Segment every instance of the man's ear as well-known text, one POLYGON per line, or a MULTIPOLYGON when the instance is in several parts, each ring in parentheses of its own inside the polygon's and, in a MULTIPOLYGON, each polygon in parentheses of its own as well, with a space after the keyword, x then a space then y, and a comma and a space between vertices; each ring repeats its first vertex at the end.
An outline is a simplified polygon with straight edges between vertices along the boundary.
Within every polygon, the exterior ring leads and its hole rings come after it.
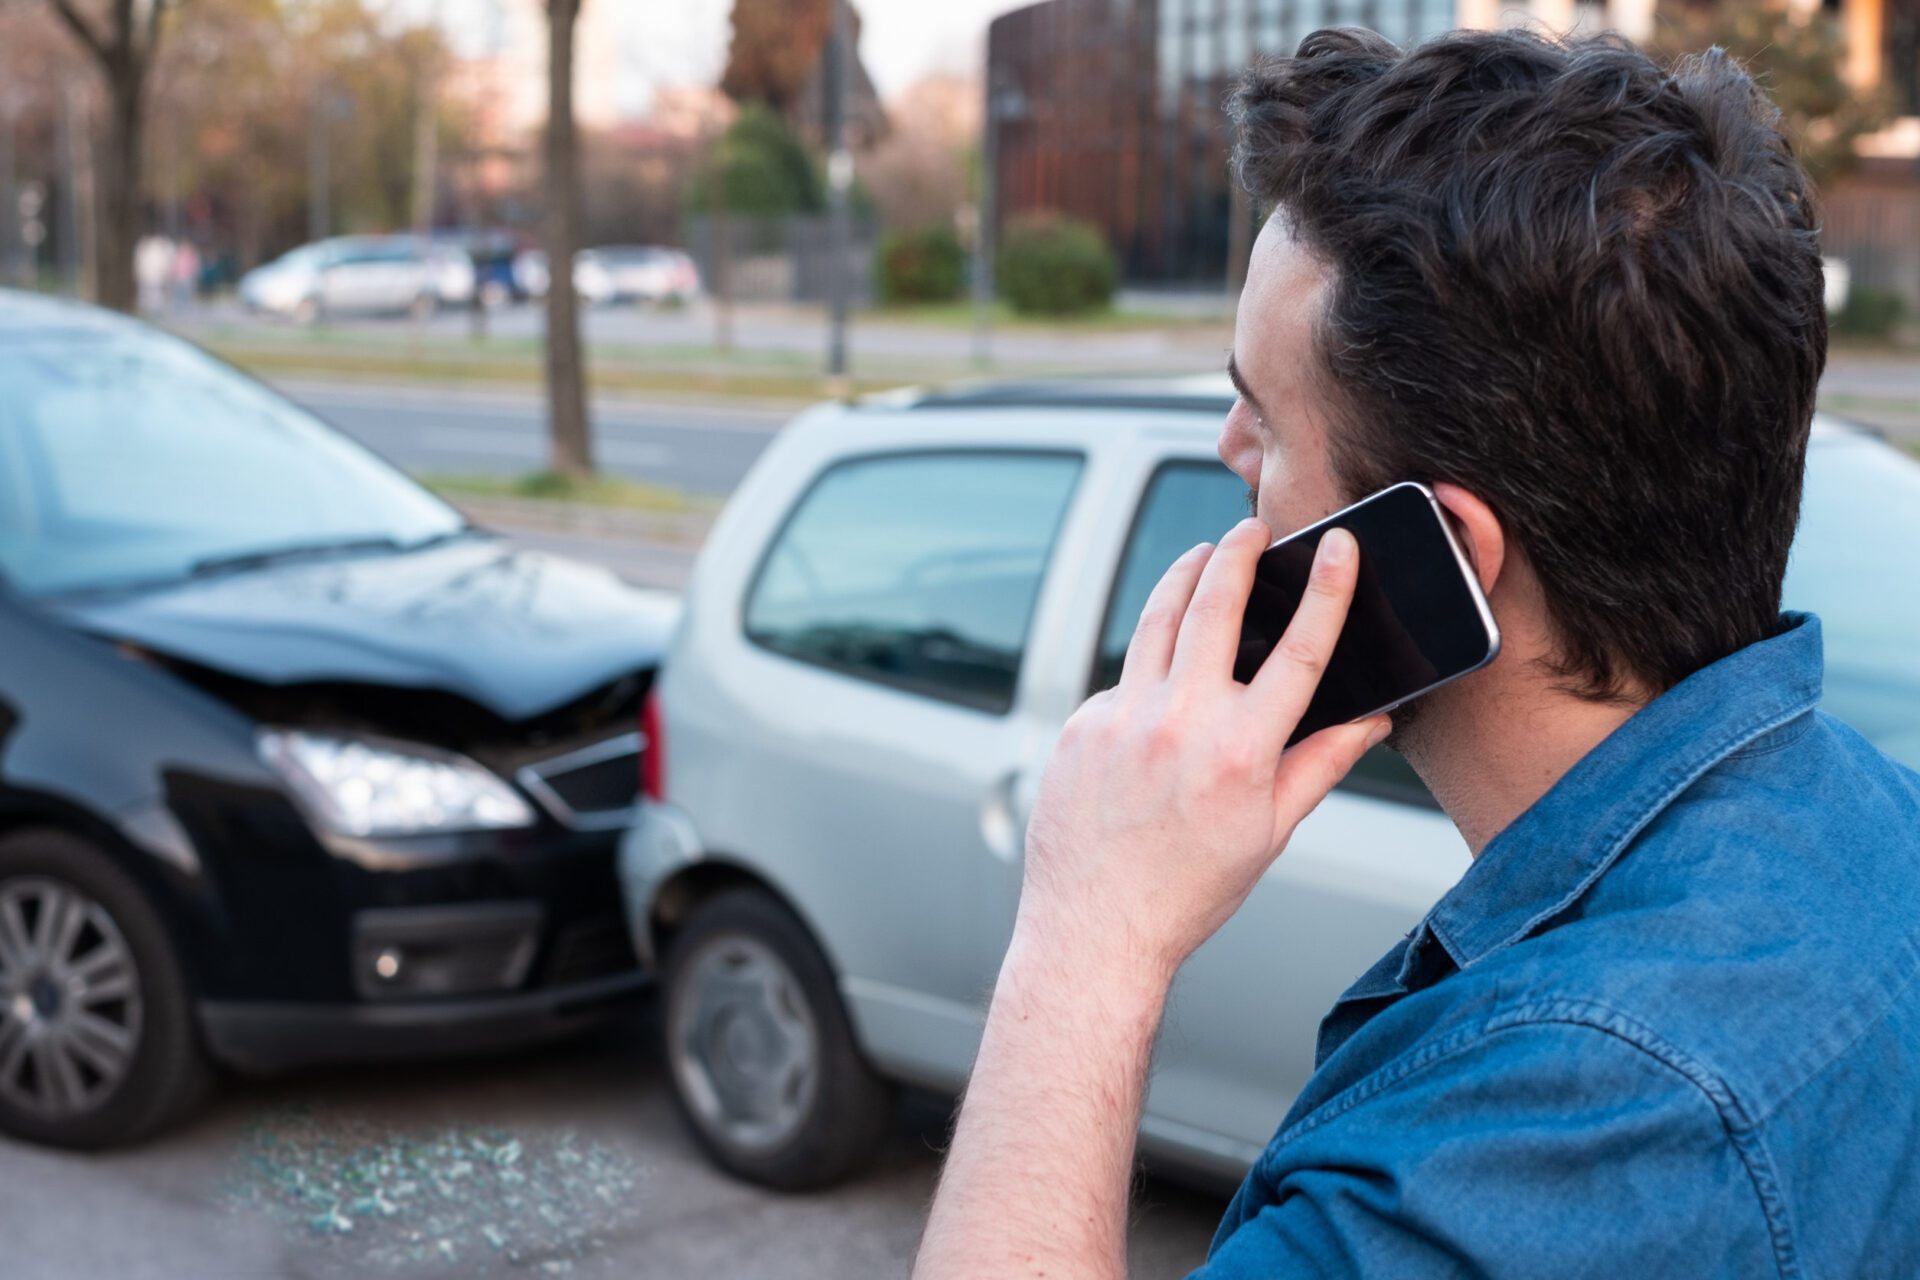
POLYGON ((1476 573, 1483 591, 1491 595, 1506 558, 1504 531, 1497 517, 1481 499, 1457 485, 1441 482, 1431 485, 1438 502, 1453 519, 1455 533, 1476 573))

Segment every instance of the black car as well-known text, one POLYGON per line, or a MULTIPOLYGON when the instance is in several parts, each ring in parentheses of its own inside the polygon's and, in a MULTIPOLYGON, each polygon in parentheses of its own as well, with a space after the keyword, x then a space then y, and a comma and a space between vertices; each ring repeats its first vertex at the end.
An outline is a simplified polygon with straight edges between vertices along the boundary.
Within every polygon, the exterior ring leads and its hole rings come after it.
POLYGON ((511 548, 341 434, 186 343, 95 309, 0 291, 0 1131, 64 1145, 95 1146, 140 1137, 188 1109, 220 1065, 267 1071, 309 1062, 483 1049, 567 1029, 631 996, 644 984, 621 919, 613 853, 635 798, 644 745, 637 717, 679 606, 591 567, 511 548))

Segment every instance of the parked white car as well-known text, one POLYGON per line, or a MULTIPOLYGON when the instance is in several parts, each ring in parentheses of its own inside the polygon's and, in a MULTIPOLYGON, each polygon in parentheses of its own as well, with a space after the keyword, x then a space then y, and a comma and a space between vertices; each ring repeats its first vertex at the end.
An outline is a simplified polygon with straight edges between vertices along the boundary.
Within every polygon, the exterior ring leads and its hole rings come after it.
POLYGON ((475 272, 470 257, 456 247, 435 244, 410 235, 339 237, 303 246, 241 277, 238 296, 247 309, 311 324, 327 316, 406 313, 422 318, 441 306, 466 306, 475 289, 475 272))
MULTIPOLYGON (((590 306, 634 302, 658 305, 687 303, 699 294, 699 275, 692 258, 683 250, 653 246, 611 246, 580 251, 575 257, 573 275, 577 294, 590 306)), ((515 279, 522 291, 530 297, 544 297, 551 279, 549 260, 541 250, 527 250, 516 257, 513 268, 515 279)))
MULTIPOLYGON (((1222 379, 1125 384, 1040 384, 825 407, 801 415, 764 453, 715 526, 691 579, 684 620, 647 708, 646 800, 622 847, 622 875, 636 947, 661 975, 663 1049, 679 1105, 708 1153, 735 1174, 779 1187, 819 1186, 855 1170, 887 1128, 896 1081, 957 1092, 970 1069, 1019 896, 1025 822, 1043 764, 1064 720, 1090 692, 1112 683, 1146 594, 1176 555, 1245 516, 1246 488, 1213 453, 1232 394, 1222 379)), ((1308 818, 1240 911, 1179 973, 1159 1042, 1140 1136, 1145 1153, 1208 1177, 1236 1180, 1264 1147, 1312 1068, 1316 1025, 1344 988, 1408 931, 1469 864, 1461 839, 1398 756, 1377 750, 1308 818)), ((1920 580, 1920 465, 1860 432, 1819 425, 1787 604, 1822 613, 1828 650, 1828 706, 1908 763, 1920 763, 1920 580)))
POLYGON ((657 305, 687 303, 699 292, 699 274, 691 256, 683 250, 658 246, 607 246, 583 251, 576 262, 576 278, 589 302, 610 304, 628 302, 657 305))

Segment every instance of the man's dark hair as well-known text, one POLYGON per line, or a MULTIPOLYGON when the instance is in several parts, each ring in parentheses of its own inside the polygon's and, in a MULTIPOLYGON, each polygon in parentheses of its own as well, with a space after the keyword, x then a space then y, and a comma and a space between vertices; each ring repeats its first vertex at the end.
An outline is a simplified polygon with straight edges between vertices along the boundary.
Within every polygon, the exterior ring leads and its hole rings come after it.
POLYGON ((1557 674, 1583 697, 1617 698, 1639 683, 1658 692, 1735 650, 1777 633, 1780 591, 1798 516, 1806 443, 1827 340, 1817 222, 1810 184, 1778 126, 1778 111, 1735 61, 1718 48, 1664 71, 1625 40, 1607 36, 1559 43, 1521 32, 1456 32, 1403 51, 1373 32, 1341 28, 1307 36, 1294 56, 1261 64, 1246 75, 1232 98, 1239 180, 1332 269, 1316 354, 1334 416, 1329 442, 1335 476, 1352 498, 1404 479, 1454 482, 1486 500, 1535 569, 1557 628, 1557 674))

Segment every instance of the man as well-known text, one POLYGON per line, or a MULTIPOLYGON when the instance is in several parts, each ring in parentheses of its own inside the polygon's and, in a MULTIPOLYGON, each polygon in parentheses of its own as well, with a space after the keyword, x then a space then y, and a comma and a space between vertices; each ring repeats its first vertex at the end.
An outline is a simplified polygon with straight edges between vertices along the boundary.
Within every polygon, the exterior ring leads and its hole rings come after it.
POLYGON ((1743 1277, 1920 1275, 1920 781, 1816 709, 1822 672, 1818 620, 1778 612, 1826 332, 1811 191, 1760 91, 1719 51, 1665 73, 1624 42, 1459 32, 1403 53, 1375 35, 1342 29, 1250 74, 1236 97, 1240 176, 1274 213, 1258 237, 1231 360, 1241 394, 1220 437, 1220 456, 1253 487, 1258 517, 1175 563, 1143 611, 1118 687, 1087 702, 1060 736, 1029 826, 1024 898, 916 1269, 920 1277, 1121 1275, 1133 1144, 1152 1041, 1174 971, 1235 909, 1307 813, 1388 725, 1381 719, 1328 729, 1280 754, 1337 635, 1355 575, 1355 544, 1330 533, 1289 634, 1250 686, 1230 679, 1239 614, 1263 545, 1395 480, 1427 481, 1451 515, 1505 638, 1493 665, 1398 711, 1391 733, 1476 855, 1460 883, 1324 1019, 1314 1075, 1226 1212, 1201 1276, 1743 1277))

